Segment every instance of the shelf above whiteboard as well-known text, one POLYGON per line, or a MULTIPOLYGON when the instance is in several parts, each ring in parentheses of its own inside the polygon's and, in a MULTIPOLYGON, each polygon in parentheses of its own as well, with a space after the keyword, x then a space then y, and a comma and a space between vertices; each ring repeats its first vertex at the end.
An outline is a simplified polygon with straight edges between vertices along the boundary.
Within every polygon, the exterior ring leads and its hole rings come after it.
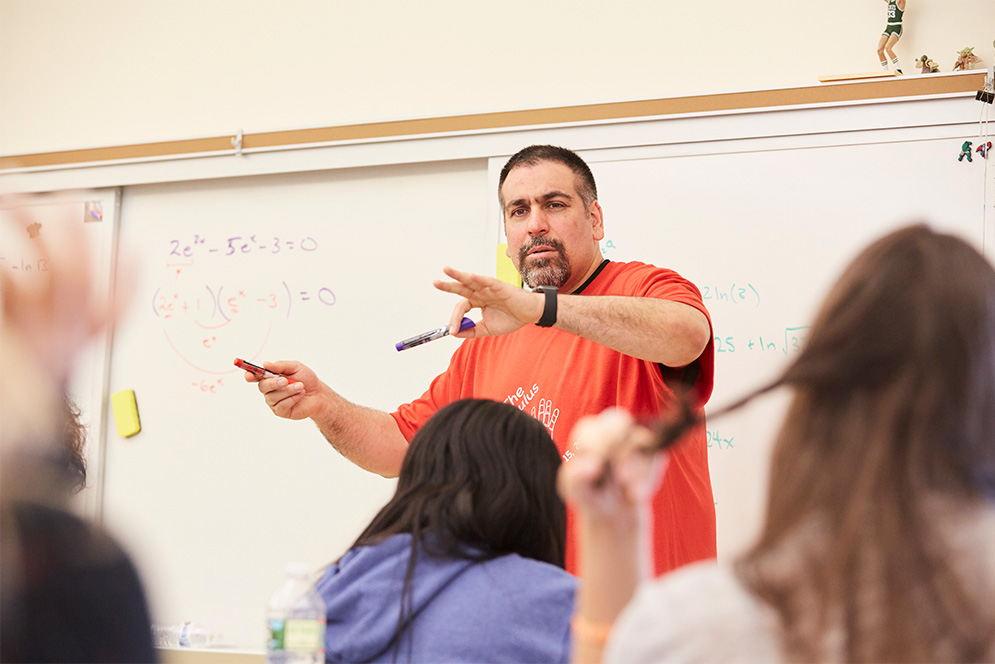
POLYGON ((239 157, 261 152, 310 148, 322 146, 405 140, 416 138, 519 131, 527 128, 631 121, 635 119, 792 107, 802 105, 828 105, 921 97, 974 94, 984 86, 985 70, 895 77, 892 72, 838 75, 818 78, 822 85, 762 90, 732 91, 713 94, 500 112, 252 133, 234 129, 231 135, 172 141, 31 154, 0 156, 0 175, 45 170, 59 170, 93 166, 218 156, 239 157))

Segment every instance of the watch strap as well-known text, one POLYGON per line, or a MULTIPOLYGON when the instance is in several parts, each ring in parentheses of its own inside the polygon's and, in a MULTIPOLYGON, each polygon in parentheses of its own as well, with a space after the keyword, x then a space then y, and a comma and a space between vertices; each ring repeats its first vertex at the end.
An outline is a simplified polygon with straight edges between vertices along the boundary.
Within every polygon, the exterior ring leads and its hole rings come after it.
POLYGON ((541 327, 552 327, 557 322, 557 296, 558 288, 550 286, 539 286, 536 290, 544 294, 545 299, 543 312, 541 318, 536 324, 541 327))

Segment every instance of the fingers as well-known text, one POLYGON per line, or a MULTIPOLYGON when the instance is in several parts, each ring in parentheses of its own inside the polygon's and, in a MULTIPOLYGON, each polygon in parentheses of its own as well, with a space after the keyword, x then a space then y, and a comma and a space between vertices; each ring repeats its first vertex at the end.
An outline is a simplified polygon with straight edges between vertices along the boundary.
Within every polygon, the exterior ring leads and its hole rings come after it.
POLYGON ((464 331, 460 330, 463 317, 473 308, 467 299, 463 298, 457 304, 453 310, 449 324, 449 329, 450 335, 459 338, 471 338, 475 336, 475 327, 464 331))
POLYGON ((266 397, 269 403, 272 394, 272 399, 279 400, 280 396, 274 394, 281 391, 286 395, 295 395, 304 391, 305 387, 303 382, 291 380, 287 377, 282 375, 276 376, 269 376, 259 377, 252 374, 252 381, 247 377, 247 382, 257 382, 257 389, 266 397))
POLYGON ((566 500, 573 502, 586 502, 592 489, 597 485, 600 477, 604 475, 606 466, 606 459, 593 454, 581 455, 577 454, 561 467, 557 480, 558 493, 566 500))
POLYGON ((433 280, 433 286, 438 290, 454 294, 463 295, 462 291, 467 290, 458 283, 439 280, 433 280))
MULTIPOLYGON (((264 394, 266 403, 277 415, 284 416, 288 415, 296 404, 304 395, 303 386, 299 383, 294 383, 265 391, 262 385, 259 390, 264 394)), ((277 379, 265 379, 260 385, 269 381, 273 381, 277 379)))
POLYGON ((263 368, 273 373, 292 377, 306 368, 300 361, 287 361, 286 360, 273 362, 263 361, 263 368))
POLYGON ((619 408, 609 408, 599 414, 582 418, 575 427, 573 436, 580 454, 591 454, 606 458, 627 439, 635 425, 632 416, 626 411, 619 408))
POLYGON ((278 379, 277 383, 273 385, 273 389, 287 385, 289 383, 300 382, 303 378, 291 378, 292 375, 302 372, 306 367, 298 361, 280 361, 278 362, 261 362, 262 368, 266 370, 271 374, 276 374, 276 376, 259 374, 253 371, 246 371, 244 375, 245 382, 256 383, 270 379, 278 379))
POLYGON ((276 416, 292 419, 301 419, 296 412, 298 404, 305 398, 306 393, 302 382, 287 383, 287 378, 282 376, 278 378, 266 377, 258 381, 257 386, 267 405, 276 416))
POLYGON ((43 371, 57 382, 63 382, 69 371, 75 354, 90 339, 112 323, 115 311, 106 298, 93 292, 94 279, 86 233, 73 215, 72 206, 56 206, 54 213, 44 216, 17 197, 4 197, 0 202, 2 221, 0 225, 0 244, 13 255, 26 256, 44 268, 22 275, 0 275, 0 299, 5 325, 22 338, 26 348, 43 371))
POLYGON ((262 366, 271 374, 260 376, 251 372, 245 372, 244 379, 249 383, 256 383, 258 391, 263 395, 265 402, 275 415, 290 419, 303 419, 309 416, 316 402, 308 397, 317 393, 319 382, 313 371, 300 362, 294 361, 280 361, 276 362, 263 362, 262 366))
POLYGON ((445 274, 456 281, 435 280, 433 284, 437 289, 467 297, 472 294, 501 282, 495 278, 455 269, 446 265, 443 269, 445 274))
POLYGON ((433 280, 434 287, 442 291, 462 296, 467 298, 473 291, 468 286, 467 282, 471 274, 446 266, 443 269, 445 274, 456 281, 433 280))
POLYGON ((653 455, 649 453, 653 442, 652 432, 638 425, 628 413, 619 409, 608 409, 599 415, 582 418, 575 427, 572 435, 577 453, 562 469, 560 488, 565 498, 572 499, 600 512, 610 512, 615 509, 635 505, 650 494, 654 473, 653 455))
POLYGON ((444 266, 443 271, 446 275, 462 283, 468 278, 472 276, 471 273, 462 271, 457 269, 450 266, 444 266))

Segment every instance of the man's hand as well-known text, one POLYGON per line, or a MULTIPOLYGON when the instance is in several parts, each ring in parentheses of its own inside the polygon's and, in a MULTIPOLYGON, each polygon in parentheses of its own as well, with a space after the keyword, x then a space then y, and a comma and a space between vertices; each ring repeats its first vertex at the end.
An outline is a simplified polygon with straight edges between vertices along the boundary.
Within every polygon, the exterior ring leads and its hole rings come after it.
POLYGON ((515 287, 495 278, 461 271, 447 266, 443 272, 455 281, 434 280, 434 285, 437 289, 458 295, 464 298, 455 306, 450 322, 451 335, 461 338, 504 335, 530 324, 536 323, 541 317, 544 305, 544 296, 515 287), (474 308, 480 309, 482 317, 475 327, 460 332, 459 327, 463 316, 474 308))
POLYGON ((262 367, 280 377, 260 377, 247 370, 244 375, 246 382, 257 383, 258 389, 273 413, 280 417, 295 420, 310 418, 321 409, 320 390, 321 383, 314 372, 306 366, 297 361, 283 361, 279 362, 265 362, 262 367))

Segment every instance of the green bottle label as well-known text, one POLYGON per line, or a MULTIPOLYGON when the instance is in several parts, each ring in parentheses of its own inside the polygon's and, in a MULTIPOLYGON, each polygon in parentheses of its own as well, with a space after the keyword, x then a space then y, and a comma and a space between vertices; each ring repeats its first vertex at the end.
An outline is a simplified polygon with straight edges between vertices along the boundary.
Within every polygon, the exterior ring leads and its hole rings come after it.
POLYGON ((325 620, 290 619, 285 621, 283 636, 284 650, 298 652, 307 652, 324 651, 325 620))
POLYGON ((283 650, 285 642, 285 621, 278 619, 272 619, 268 621, 269 629, 269 635, 268 650, 283 650))

